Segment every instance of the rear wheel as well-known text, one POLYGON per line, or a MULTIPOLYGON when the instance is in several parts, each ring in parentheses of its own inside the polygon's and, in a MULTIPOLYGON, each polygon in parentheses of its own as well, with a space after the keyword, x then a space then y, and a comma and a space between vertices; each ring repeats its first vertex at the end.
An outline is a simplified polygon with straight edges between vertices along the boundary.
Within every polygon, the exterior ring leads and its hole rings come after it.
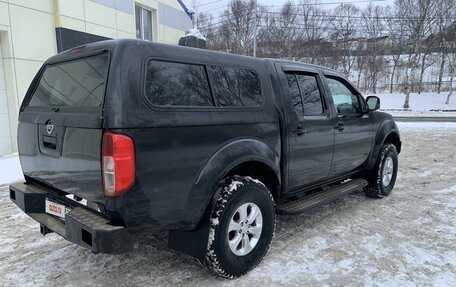
POLYGON ((235 176, 226 179, 219 185, 219 195, 212 212, 210 220, 209 238, 206 255, 206 263, 210 270, 222 277, 231 279, 241 276, 259 264, 269 249, 275 229, 275 207, 273 197, 265 185, 259 181, 248 177, 235 176))
POLYGON ((366 196, 381 198, 390 194, 394 186, 395 185, 398 167, 398 156, 396 148, 393 144, 385 144, 381 147, 377 161, 374 168, 367 173, 367 178, 369 185, 365 190, 366 196))

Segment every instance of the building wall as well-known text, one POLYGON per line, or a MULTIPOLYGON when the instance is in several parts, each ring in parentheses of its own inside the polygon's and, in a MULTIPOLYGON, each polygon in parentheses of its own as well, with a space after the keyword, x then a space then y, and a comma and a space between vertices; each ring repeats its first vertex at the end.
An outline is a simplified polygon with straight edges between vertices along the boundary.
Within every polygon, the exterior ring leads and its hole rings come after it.
MULTIPOLYGON (((0 61, 0 132, 0 154, 5 154, 11 152, 12 148, 9 116, 8 109, 6 94, 6 89, 4 69, 3 61, 0 61)), ((0 60, 2 57, 2 48, 0 42, 0 60)))
MULTIPOLYGON (((2 65, 4 73, 6 101, 2 101, 0 96, 0 114, 4 105, 7 106, 11 138, 10 150, 17 151, 16 135, 18 112, 19 107, 32 79, 45 60, 58 52, 57 45, 56 28, 64 28, 112 39, 123 38, 135 38, 135 18, 134 11, 135 3, 153 11, 153 37, 155 41, 177 44, 179 40, 191 26, 190 20, 176 0, 16 0, 0 0, 0 42, 3 54, 2 65)), ((7 133, 0 124, 0 137, 7 133)), ((0 155, 7 153, 1 150, 2 144, 0 139, 0 155)))

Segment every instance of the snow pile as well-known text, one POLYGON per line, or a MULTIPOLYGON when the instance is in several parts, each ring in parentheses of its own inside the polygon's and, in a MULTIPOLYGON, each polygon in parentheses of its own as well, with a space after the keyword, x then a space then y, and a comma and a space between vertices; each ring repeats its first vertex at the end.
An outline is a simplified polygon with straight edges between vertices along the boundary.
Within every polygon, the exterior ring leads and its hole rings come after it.
POLYGON ((8 184, 16 181, 23 180, 24 180, 18 154, 16 153, 17 154, 13 154, 5 156, 0 157, 0 185, 8 184))
POLYGON ((196 28, 192 28, 188 30, 187 33, 184 37, 194 36, 195 37, 202 40, 207 41, 207 39, 203 36, 199 30, 199 29, 196 28))
POLYGON ((456 122, 395 122, 398 126, 400 132, 405 131, 429 131, 456 130, 456 122))
POLYGON ((394 116, 405 117, 409 116, 412 117, 456 117, 456 97, 450 98, 449 104, 445 104, 449 92, 444 92, 440 94, 434 93, 424 93, 420 94, 414 93, 410 94, 409 104, 410 108, 404 111, 403 106, 405 99, 405 94, 375 94, 381 99, 381 110, 389 113, 394 116))

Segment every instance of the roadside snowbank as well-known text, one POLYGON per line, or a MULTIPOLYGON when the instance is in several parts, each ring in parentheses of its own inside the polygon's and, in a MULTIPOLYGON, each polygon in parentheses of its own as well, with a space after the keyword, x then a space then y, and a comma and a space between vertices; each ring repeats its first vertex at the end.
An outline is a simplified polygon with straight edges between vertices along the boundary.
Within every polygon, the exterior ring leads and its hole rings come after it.
POLYGON ((396 117, 456 117, 456 94, 453 95, 449 104, 445 104, 449 92, 444 92, 440 94, 434 93, 426 93, 420 94, 412 93, 409 100, 410 108, 404 111, 403 106, 405 99, 405 94, 377 94, 381 101, 381 110, 391 114, 396 117))
POLYGON ((456 130, 456 122, 399 122, 398 120, 397 124, 400 132, 406 130, 420 131, 433 130, 456 130))
POLYGON ((17 153, 9 155, 0 157, 0 185, 8 184, 16 181, 23 180, 23 176, 18 155, 17 153))

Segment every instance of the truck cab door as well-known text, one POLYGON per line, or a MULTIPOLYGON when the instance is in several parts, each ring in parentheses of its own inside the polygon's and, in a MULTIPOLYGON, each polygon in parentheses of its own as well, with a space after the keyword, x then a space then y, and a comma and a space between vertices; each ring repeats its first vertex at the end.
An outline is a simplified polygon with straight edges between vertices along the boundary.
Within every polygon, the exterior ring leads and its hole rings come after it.
POLYGON ((365 101, 359 92, 346 80, 339 76, 326 74, 325 79, 331 96, 333 108, 337 114, 334 121, 335 138, 334 147, 334 156, 330 176, 337 176, 349 173, 360 168, 367 160, 372 147, 373 137, 373 123, 372 119, 366 111, 366 106, 365 101))
POLYGON ((323 82, 318 71, 316 69, 297 66, 290 66, 282 65, 279 72, 284 99, 284 103, 286 119, 286 134, 288 146, 288 183, 290 192, 296 191, 306 186, 312 185, 320 180, 328 177, 333 155, 334 131, 329 106, 323 95, 323 82))

